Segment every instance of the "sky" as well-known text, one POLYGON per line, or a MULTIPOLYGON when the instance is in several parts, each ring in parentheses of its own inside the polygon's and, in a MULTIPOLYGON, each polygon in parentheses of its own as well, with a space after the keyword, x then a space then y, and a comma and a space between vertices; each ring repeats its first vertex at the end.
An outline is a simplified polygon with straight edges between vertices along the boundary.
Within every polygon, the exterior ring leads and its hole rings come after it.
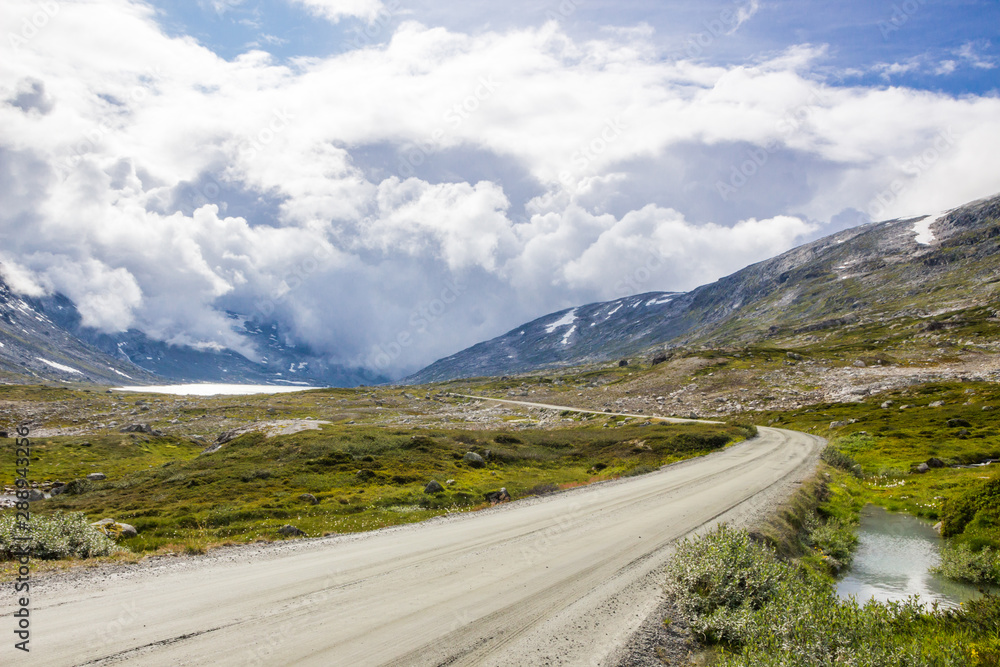
POLYGON ((931 214, 1000 192, 1000 4, 993 0, 767 0, 587 1, 445 3, 438 0, 4 0, 0 12, 0 270, 12 289, 32 297, 61 292, 76 302, 86 325, 110 333, 134 328, 173 344, 236 349, 253 360, 260 356, 233 322, 276 322, 286 340, 330 361, 399 377, 548 312, 639 292, 687 290, 840 229, 872 221, 931 214))

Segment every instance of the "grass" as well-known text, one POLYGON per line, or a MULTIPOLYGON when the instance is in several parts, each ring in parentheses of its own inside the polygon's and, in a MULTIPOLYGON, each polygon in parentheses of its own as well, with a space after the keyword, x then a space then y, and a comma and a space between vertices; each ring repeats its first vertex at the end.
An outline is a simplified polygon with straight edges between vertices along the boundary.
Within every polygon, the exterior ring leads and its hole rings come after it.
POLYGON ((773 547, 754 541, 748 533, 723 526, 707 536, 681 544, 668 567, 666 588, 676 601, 696 637, 705 644, 719 648, 717 664, 729 667, 848 665, 888 667, 961 667, 996 664, 1000 659, 1000 598, 987 597, 974 601, 957 611, 927 610, 915 600, 886 604, 871 602, 861 606, 854 600, 839 600, 830 582, 810 575, 809 569, 780 558, 773 547))
POLYGON ((133 551, 200 550, 214 545, 278 538, 277 528, 290 522, 311 536, 368 530, 422 520, 448 512, 473 510, 484 505, 484 494, 505 486, 513 497, 654 470, 661 465, 714 450, 749 434, 745 427, 692 424, 646 424, 634 419, 612 426, 600 419, 564 428, 511 430, 416 429, 341 424, 270 438, 256 432, 245 434, 213 453, 201 454, 204 445, 176 436, 159 438, 114 434, 88 438, 65 436, 35 439, 31 468, 33 478, 72 480, 98 469, 108 475, 105 481, 70 483, 76 488, 32 508, 43 515, 58 511, 81 512, 92 520, 108 517, 134 525, 140 534, 120 543, 133 551), (487 464, 479 469, 461 460, 471 450, 483 456, 487 464), (430 479, 442 483, 444 492, 428 494, 423 491, 430 479), (319 501, 316 505, 299 498, 308 492, 319 501))

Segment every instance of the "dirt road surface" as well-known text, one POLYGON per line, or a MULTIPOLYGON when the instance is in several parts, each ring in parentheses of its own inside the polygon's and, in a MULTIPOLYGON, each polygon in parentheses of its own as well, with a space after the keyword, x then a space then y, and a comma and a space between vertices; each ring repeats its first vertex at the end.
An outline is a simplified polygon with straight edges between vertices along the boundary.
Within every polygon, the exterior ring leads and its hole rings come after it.
POLYGON ((0 598, 0 665, 94 665, 135 664, 151 667, 189 665, 511 665, 601 665, 619 662, 621 647, 661 601, 660 580, 674 542, 723 520, 740 525, 760 517, 813 471, 823 439, 796 432, 761 427, 759 437, 708 456, 679 463, 650 474, 511 503, 480 512, 456 514, 422 523, 373 532, 226 550, 196 558, 163 558, 151 564, 58 576, 37 582, 31 593, 31 654, 13 650, 15 596, 9 584, 0 598))

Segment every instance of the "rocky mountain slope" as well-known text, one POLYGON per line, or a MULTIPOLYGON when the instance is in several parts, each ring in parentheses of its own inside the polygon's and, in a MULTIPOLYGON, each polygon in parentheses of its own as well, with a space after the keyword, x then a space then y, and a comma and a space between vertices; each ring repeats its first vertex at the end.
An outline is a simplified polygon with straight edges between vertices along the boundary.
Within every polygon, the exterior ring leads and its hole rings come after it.
POLYGON ((995 290, 1000 280, 1000 196, 968 204, 943 214, 873 223, 849 229, 797 248, 686 293, 650 293, 553 313, 438 361, 406 379, 418 383, 477 376, 498 375, 654 354, 653 346, 733 345, 831 330, 867 322, 934 314, 978 306, 1000 307, 995 290))
POLYGON ((113 357, 80 340, 67 331, 29 300, 14 294, 4 282, 0 279, 0 376, 5 382, 34 383, 44 381, 67 382, 87 382, 103 384, 142 384, 154 382, 159 379, 153 374, 123 359, 113 357))
POLYGON ((260 354, 259 360, 250 360, 234 350, 199 349, 157 341, 135 329, 115 334, 107 334, 82 326, 80 316, 73 302, 61 294, 25 301, 70 335, 123 363, 134 365, 157 377, 159 381, 279 384, 297 384, 319 386, 355 386, 359 384, 373 384, 386 380, 378 374, 331 363, 307 350, 285 344, 277 325, 256 323, 235 313, 229 313, 233 326, 260 354))

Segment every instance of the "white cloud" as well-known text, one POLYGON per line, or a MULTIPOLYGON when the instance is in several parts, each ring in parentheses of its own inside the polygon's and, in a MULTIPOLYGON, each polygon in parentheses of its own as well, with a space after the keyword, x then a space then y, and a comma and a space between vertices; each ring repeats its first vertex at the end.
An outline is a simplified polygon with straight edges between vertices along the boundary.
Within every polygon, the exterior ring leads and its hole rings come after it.
MULTIPOLYGON (((134 326, 172 342, 247 349, 222 310, 278 318, 292 338, 345 363, 369 361, 404 333, 410 341, 391 368, 408 371, 534 316, 628 291, 689 288, 795 245, 845 209, 878 210, 882 217, 942 210, 1000 190, 1000 99, 952 96, 902 89, 826 85, 811 73, 826 56, 822 48, 801 46, 748 65, 725 67, 659 59, 644 28, 577 42, 552 21, 538 28, 468 34, 404 22, 384 45, 324 58, 279 63, 262 50, 227 61, 189 39, 163 35, 149 6, 125 0, 60 3, 60 11, 10 58, 0 58, 0 98, 24 103, 0 105, 0 227, 4 278, 16 289, 36 295, 40 289, 64 291, 79 304, 88 323, 108 331, 134 326), (442 310, 436 304, 447 289, 462 293, 442 310), (716 187, 741 177, 726 201, 716 187)), ((36 3, 12 0, 0 11, 0 35, 17 30, 36 3)), ((313 9, 369 19, 379 3, 316 3, 313 9)), ((745 21, 760 7, 750 3, 745 21)))
POLYGON ((345 17, 356 18, 372 21, 385 9, 381 0, 290 0, 291 3, 304 6, 313 13, 336 23, 345 17))

